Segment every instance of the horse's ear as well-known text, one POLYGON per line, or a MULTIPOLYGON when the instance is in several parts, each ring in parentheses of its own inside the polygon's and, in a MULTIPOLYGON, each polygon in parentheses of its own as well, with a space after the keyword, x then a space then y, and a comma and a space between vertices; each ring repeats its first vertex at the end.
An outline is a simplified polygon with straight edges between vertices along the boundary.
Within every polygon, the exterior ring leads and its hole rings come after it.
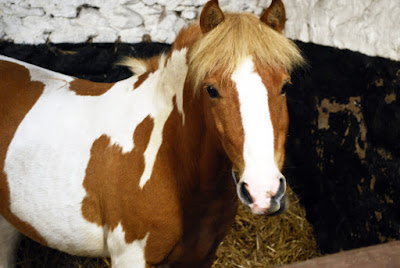
POLYGON ((200 17, 200 26, 203 33, 207 33, 213 29, 224 20, 224 15, 218 4, 218 0, 209 0, 211 1, 207 2, 202 11, 200 17))
POLYGON ((286 18, 285 8, 284 5, 281 0, 272 0, 271 4, 261 17, 260 19, 269 26, 275 30, 281 33, 283 29, 285 24, 286 18))

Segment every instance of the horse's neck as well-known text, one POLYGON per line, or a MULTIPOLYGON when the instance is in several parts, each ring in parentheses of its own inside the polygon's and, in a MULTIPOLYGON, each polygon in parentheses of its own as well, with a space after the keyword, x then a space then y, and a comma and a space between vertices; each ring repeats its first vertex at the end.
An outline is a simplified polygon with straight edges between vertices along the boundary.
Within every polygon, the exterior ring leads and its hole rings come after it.
POLYGON ((191 89, 185 86, 184 101, 184 106, 185 121, 183 125, 178 123, 176 128, 171 137, 174 141, 174 149, 177 153, 176 157, 178 160, 178 169, 181 169, 180 183, 182 183, 188 187, 196 187, 199 191, 203 190, 208 191, 216 185, 216 180, 222 177, 221 171, 229 170, 229 161, 223 150, 218 138, 214 132, 206 127, 203 110, 202 97, 198 96, 194 97, 191 89))
POLYGON ((178 188, 181 209, 183 213, 182 222, 182 244, 178 245, 177 252, 181 251, 182 256, 195 258, 204 251, 209 251, 209 241, 219 241, 219 237, 231 226, 237 207, 234 182, 230 175, 230 162, 223 150, 215 133, 206 127, 201 96, 193 97, 192 91, 185 91, 184 98, 185 125, 177 128, 173 135, 174 142, 174 149, 177 153, 174 161, 177 165, 175 169, 177 175, 174 179, 178 188))
POLYGON ((135 88, 135 91, 140 91, 144 94, 137 94, 145 101, 152 106, 153 110, 151 116, 156 120, 159 116, 163 117, 165 113, 169 114, 175 102, 180 113, 182 114, 183 110, 182 106, 184 83, 187 75, 188 69, 186 58, 187 49, 185 49, 172 51, 168 56, 163 55, 159 58, 158 67, 156 70, 147 72, 138 76, 136 82, 141 81, 141 76, 145 77, 144 81, 140 82, 138 88, 135 88))
POLYGON ((157 135, 151 135, 149 146, 153 146, 156 142, 152 142, 153 137, 162 137, 162 142, 168 143, 168 150, 164 151, 161 147, 157 149, 159 153, 167 154, 168 156, 173 155, 175 168, 179 175, 176 178, 180 180, 187 180, 179 183, 196 184, 200 182, 205 184, 209 180, 214 180, 222 168, 228 165, 226 156, 219 149, 218 141, 213 134, 207 131, 204 120, 202 100, 201 96, 193 97, 193 91, 185 82, 187 76, 188 68, 186 55, 187 48, 177 50, 172 50, 168 57, 161 57, 159 64, 159 69, 149 74, 147 79, 134 91, 142 91, 145 98, 145 103, 149 103, 151 108, 145 107, 152 110, 148 112, 154 121, 153 132, 158 131, 157 135))

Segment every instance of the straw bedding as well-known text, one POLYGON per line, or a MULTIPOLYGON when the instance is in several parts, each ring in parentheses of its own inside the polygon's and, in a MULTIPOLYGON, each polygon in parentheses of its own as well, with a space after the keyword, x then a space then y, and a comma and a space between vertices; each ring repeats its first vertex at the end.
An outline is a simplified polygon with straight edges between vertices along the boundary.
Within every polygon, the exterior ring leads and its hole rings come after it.
MULTIPOLYGON (((231 231, 221 244, 217 252, 217 258, 212 268, 229 267, 270 267, 278 265, 291 263, 308 259, 319 255, 316 241, 313 236, 313 229, 311 225, 305 218, 306 214, 304 208, 300 205, 299 201, 291 189, 287 189, 290 196, 290 206, 287 212, 281 215, 273 217, 259 216, 253 216, 242 204, 239 208, 236 220, 231 231)), ((110 260, 105 258, 84 258, 73 256, 44 247, 28 239, 23 239, 19 248, 18 253, 17 267, 26 268, 36 267, 79 268, 103 268, 110 267, 110 260)))
POLYGON ((271 217, 253 215, 244 205, 240 205, 235 222, 231 231, 220 245, 217 254, 217 258, 212 268, 229 267, 241 267, 245 268, 262 267, 271 267, 284 264, 288 264, 312 258, 320 255, 315 238, 314 239, 312 226, 306 219, 306 212, 299 202, 299 199, 288 186, 287 192, 290 199, 290 205, 287 211, 282 215, 271 217))

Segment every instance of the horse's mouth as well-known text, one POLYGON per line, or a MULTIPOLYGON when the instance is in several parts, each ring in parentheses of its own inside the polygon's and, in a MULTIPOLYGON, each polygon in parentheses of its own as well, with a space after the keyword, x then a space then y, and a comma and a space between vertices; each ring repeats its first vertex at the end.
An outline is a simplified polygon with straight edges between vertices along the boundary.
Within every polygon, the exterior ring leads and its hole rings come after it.
POLYGON ((278 210, 269 214, 268 213, 265 215, 270 216, 274 216, 282 214, 288 209, 289 205, 289 203, 287 195, 285 194, 281 199, 279 202, 279 204, 280 206, 278 210))

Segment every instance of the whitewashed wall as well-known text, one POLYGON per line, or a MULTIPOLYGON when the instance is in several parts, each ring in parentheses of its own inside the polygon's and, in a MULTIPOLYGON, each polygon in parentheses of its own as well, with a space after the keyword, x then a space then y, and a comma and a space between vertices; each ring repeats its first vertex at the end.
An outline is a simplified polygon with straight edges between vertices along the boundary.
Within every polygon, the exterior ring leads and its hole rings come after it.
MULTIPOLYGON (((144 35, 149 35, 152 41, 172 43, 176 35, 184 25, 197 18, 203 6, 208 0, 0 0, 0 39, 12 41, 16 43, 38 44, 48 42, 58 43, 63 42, 81 43, 90 40, 94 42, 114 42, 118 40, 133 43, 142 41, 144 35)), ((341 48, 346 48, 373 56, 381 56, 400 61, 400 0, 283 0, 286 6, 288 19, 285 31, 287 37, 297 40, 341 48)), ((271 0, 220 0, 220 7, 226 11, 243 11, 252 12, 258 15, 270 4, 271 0)))

